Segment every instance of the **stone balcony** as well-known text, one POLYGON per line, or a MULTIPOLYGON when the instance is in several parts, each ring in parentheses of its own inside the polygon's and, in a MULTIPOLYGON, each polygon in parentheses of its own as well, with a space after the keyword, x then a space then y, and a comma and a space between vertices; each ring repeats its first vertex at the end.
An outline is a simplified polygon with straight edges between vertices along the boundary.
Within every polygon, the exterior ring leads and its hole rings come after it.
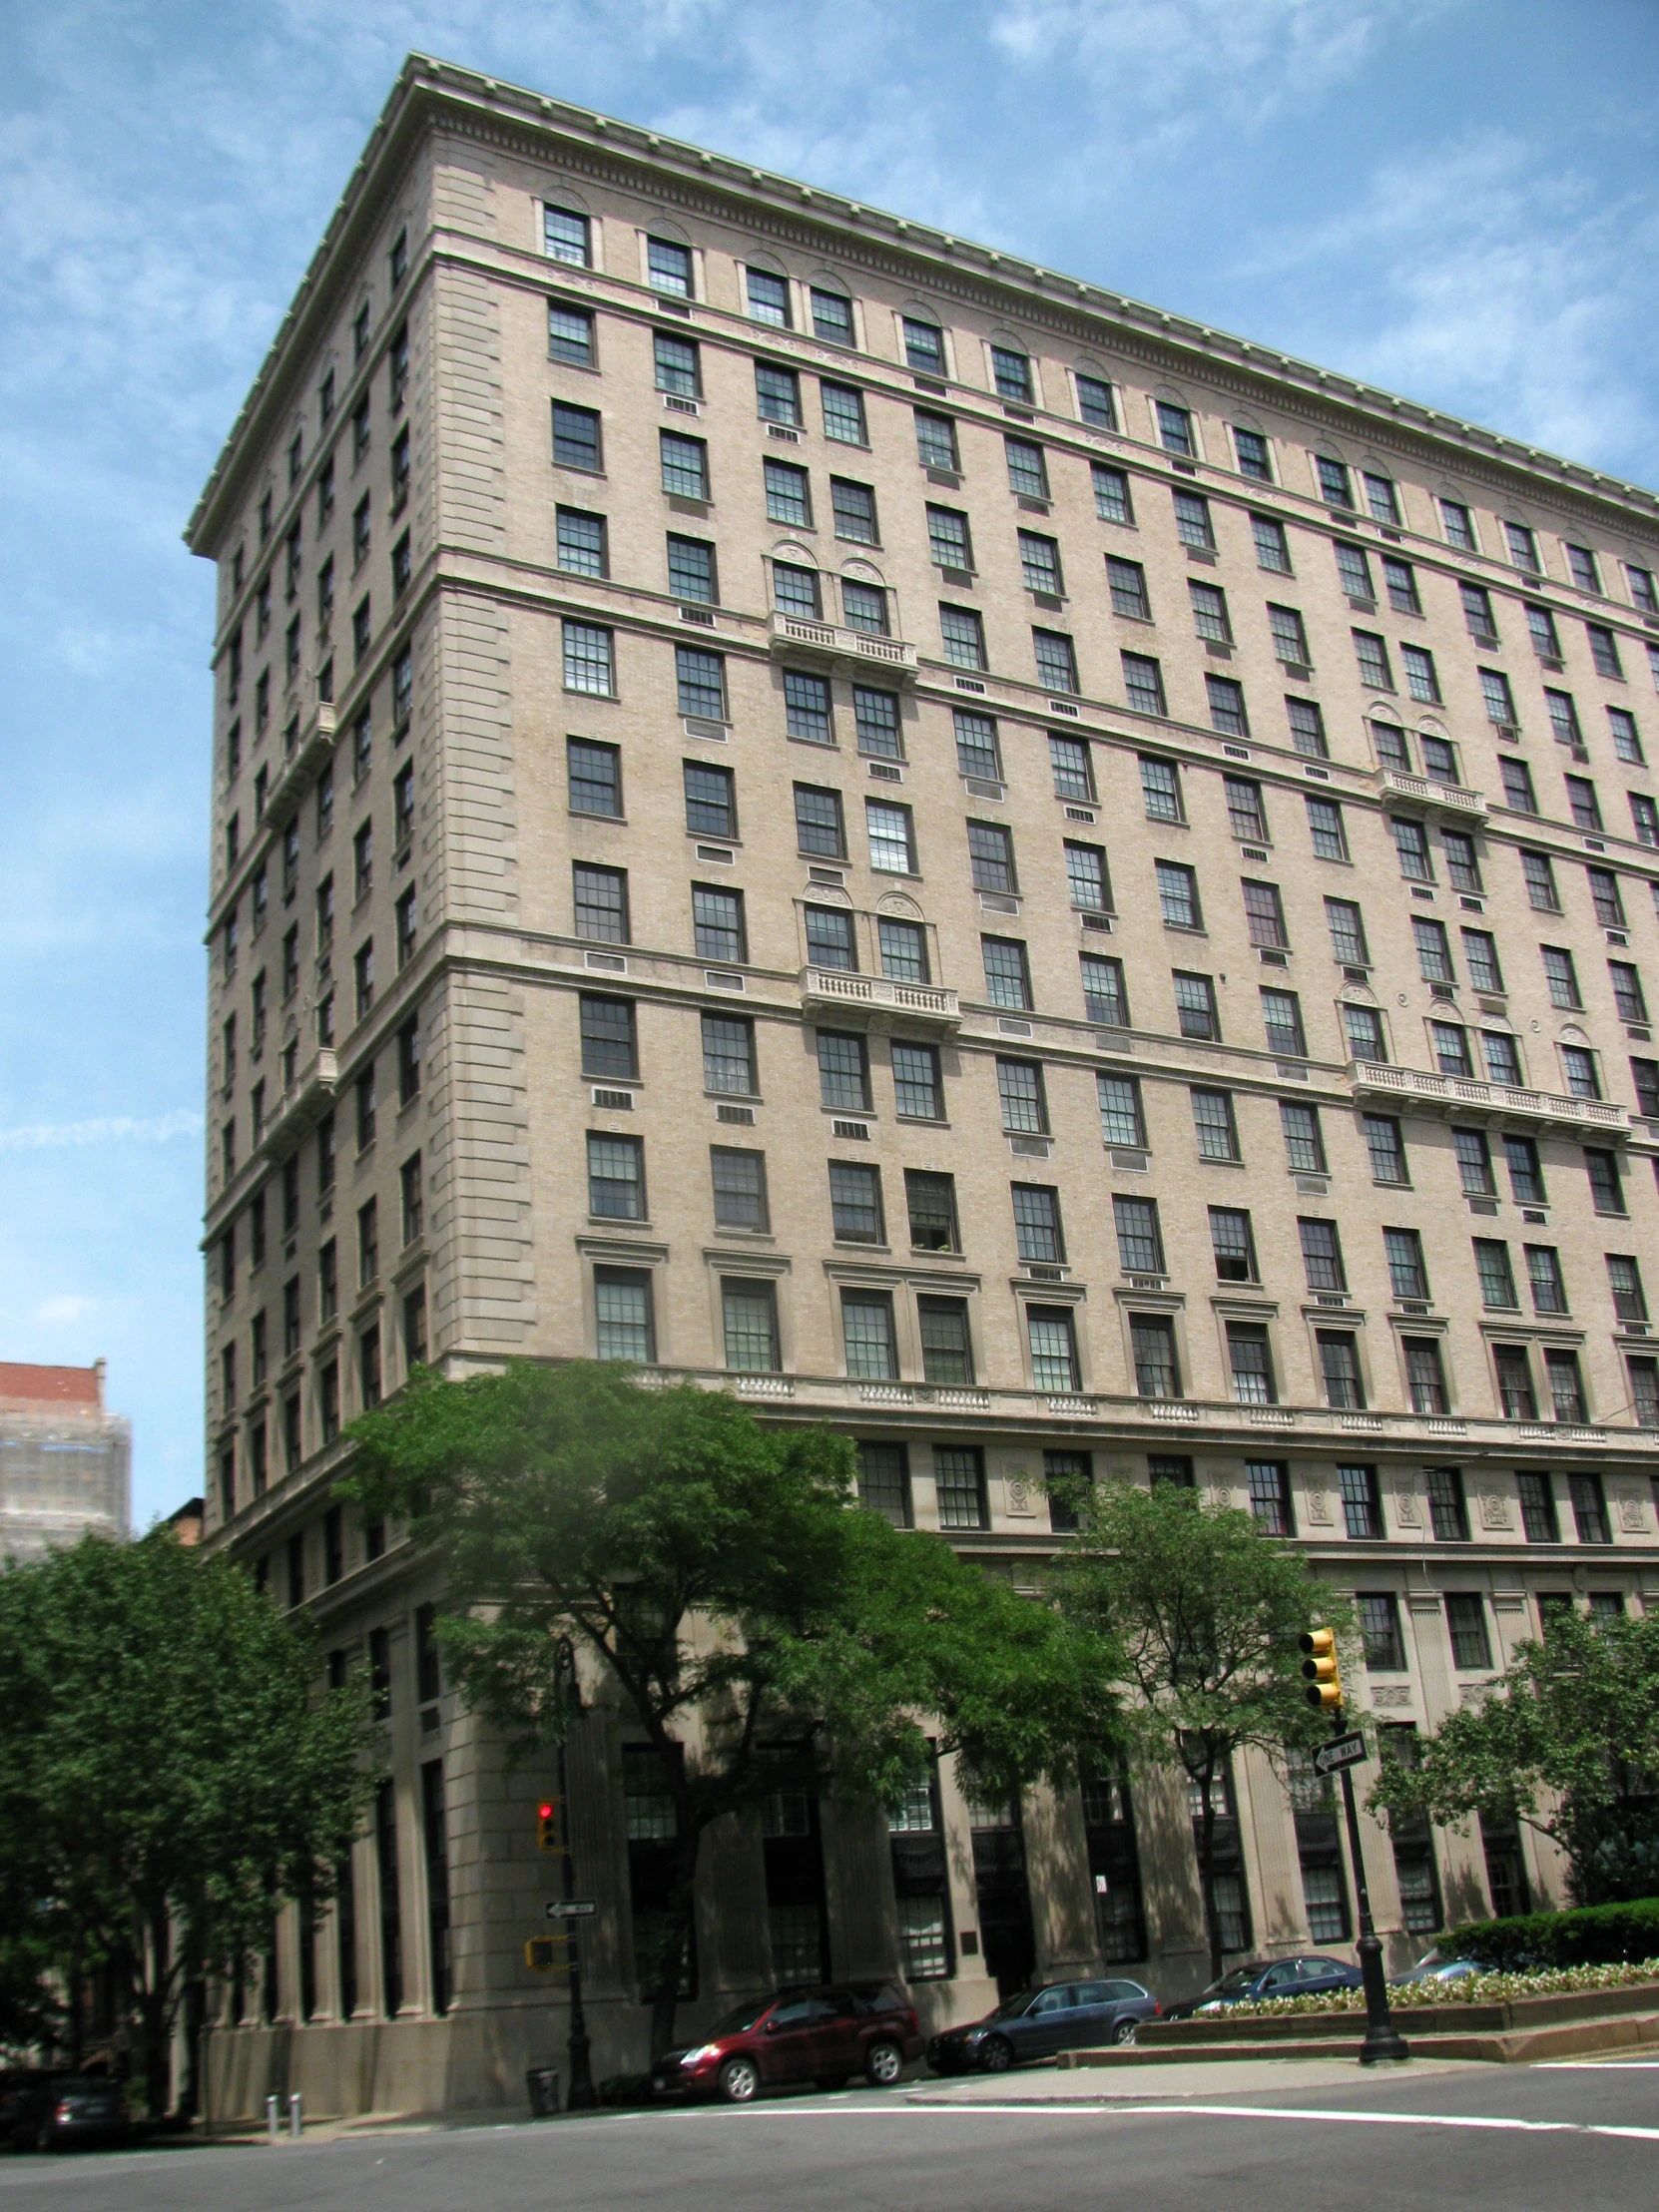
POLYGON ((1505 1086, 1471 1078, 1448 1076, 1390 1064, 1356 1061, 1349 1065, 1349 1080, 1357 1098, 1391 1100, 1396 1106, 1407 1103, 1420 1110, 1562 1130, 1578 1136, 1615 1140, 1630 1135, 1630 1119, 1625 1109, 1615 1103, 1505 1086))
POLYGON ((875 668, 899 677, 914 677, 917 667, 917 649, 910 643, 777 611, 769 617, 768 634, 770 647, 775 654, 796 657, 804 654, 867 672, 875 668))
POLYGON ((275 1163, 292 1152, 306 1133, 332 1106, 337 1086, 337 1058, 333 1049, 319 1048, 296 1072, 293 1084, 278 1096, 268 1122, 261 1148, 265 1157, 275 1163))
POLYGON ((1455 823, 1478 825, 1487 819, 1487 807, 1482 793, 1406 774, 1390 767, 1378 771, 1377 787, 1383 800, 1405 810, 1427 813, 1455 823))
POLYGON ((274 831, 280 830, 297 811, 304 793, 333 750, 336 728, 333 704, 319 701, 309 721, 299 730, 292 750, 282 759, 276 781, 266 802, 265 821, 274 831))
POLYGON ((919 1025, 943 1032, 954 1032, 960 1025, 961 1017, 956 991, 938 987, 900 982, 850 971, 810 967, 801 971, 800 982, 804 1012, 831 1011, 838 1016, 859 1018, 873 1026, 919 1025))

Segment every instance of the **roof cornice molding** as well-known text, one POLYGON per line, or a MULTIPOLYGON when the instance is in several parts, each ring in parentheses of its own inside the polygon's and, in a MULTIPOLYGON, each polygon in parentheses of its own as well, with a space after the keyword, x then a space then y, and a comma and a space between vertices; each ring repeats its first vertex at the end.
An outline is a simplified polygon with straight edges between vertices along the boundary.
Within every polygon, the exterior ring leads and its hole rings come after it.
POLYGON ((1659 495, 1366 383, 943 231, 439 60, 411 53, 401 69, 184 533, 192 549, 208 552, 261 427, 283 407, 307 335, 350 277, 357 243, 378 218, 422 129, 561 166, 884 275, 923 290, 1030 324, 1078 346, 1112 349, 1172 377, 1198 376, 1257 405, 1287 407, 1336 435, 1405 453, 1426 466, 1457 471, 1512 499, 1541 503, 1627 529, 1659 523, 1659 495))

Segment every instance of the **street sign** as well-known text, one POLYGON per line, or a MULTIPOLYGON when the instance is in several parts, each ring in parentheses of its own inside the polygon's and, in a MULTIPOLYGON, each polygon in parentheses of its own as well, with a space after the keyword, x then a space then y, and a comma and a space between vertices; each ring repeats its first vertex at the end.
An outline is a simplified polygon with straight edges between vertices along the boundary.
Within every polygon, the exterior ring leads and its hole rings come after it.
POLYGON ((560 1900, 546 1902, 545 1915, 548 1920, 553 1921, 584 1919, 596 1916, 598 1910, 596 1900, 560 1900))
POLYGON ((1363 1734, 1354 1731, 1315 1749, 1313 1760, 1316 1771, 1323 1775, 1329 1775, 1367 1761, 1369 1756, 1363 1734))

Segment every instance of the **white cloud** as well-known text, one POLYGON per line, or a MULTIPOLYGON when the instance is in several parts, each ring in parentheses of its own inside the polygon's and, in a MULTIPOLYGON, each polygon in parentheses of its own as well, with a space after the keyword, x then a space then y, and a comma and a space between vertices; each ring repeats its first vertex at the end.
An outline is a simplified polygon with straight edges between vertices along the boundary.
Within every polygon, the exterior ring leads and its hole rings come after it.
POLYGON ((0 1131, 0 1152, 94 1146, 125 1142, 164 1143, 183 1137, 200 1137, 205 1126, 203 1114, 193 1109, 176 1109, 161 1116, 148 1118, 106 1117, 70 1122, 32 1124, 0 1131))
POLYGON ((45 1299, 36 1310, 35 1319, 43 1325, 72 1325, 87 1319, 97 1311, 99 1302, 92 1298, 75 1294, 65 1294, 45 1299))

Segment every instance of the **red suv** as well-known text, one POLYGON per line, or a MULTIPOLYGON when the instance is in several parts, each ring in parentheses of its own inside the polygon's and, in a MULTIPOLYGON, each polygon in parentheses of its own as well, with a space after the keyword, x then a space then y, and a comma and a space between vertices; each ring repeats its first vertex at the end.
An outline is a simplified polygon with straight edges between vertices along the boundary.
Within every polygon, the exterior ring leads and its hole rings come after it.
POLYGON ((703 2043, 665 2053, 653 2069, 659 2095, 717 2095, 734 2104, 752 2100, 764 2087, 813 2081, 825 2089, 838 2089, 856 2072, 878 2088, 897 2082, 906 2062, 921 2057, 924 2045, 917 2018, 897 1984, 872 1982, 816 1988, 790 1988, 742 2005, 720 2020, 703 2043))

